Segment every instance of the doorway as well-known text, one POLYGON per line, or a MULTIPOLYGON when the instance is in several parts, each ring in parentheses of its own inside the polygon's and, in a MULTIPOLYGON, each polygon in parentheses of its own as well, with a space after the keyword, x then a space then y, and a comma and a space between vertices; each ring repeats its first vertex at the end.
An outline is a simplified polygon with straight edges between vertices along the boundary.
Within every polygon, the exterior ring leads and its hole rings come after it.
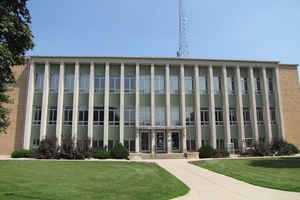
POLYGON ((172 152, 180 152, 180 136, 179 132, 172 132, 171 134, 172 148, 172 152))
POLYGON ((148 153, 150 152, 150 133, 148 132, 141 132, 141 152, 148 153))
POLYGON ((156 152, 159 153, 165 153, 165 133, 163 132, 156 132, 156 152))

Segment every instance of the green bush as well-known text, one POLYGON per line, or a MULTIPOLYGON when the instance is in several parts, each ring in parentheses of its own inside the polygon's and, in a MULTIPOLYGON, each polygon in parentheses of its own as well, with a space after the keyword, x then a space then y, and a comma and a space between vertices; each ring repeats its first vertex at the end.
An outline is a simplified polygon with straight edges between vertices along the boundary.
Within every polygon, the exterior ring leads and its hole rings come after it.
POLYGON ((97 151, 94 153, 93 153, 92 157, 98 159, 106 159, 110 158, 110 153, 106 151, 103 150, 99 150, 97 151))
POLYGON ((291 149, 294 154, 295 154, 299 153, 299 149, 293 144, 292 143, 288 143, 289 148, 291 149))
POLYGON ((36 150, 34 149, 29 150, 21 149, 19 150, 15 150, 11 155, 12 158, 33 158, 36 152, 36 150))
POLYGON ((116 145, 115 146, 111 151, 111 153, 110 153, 112 158, 119 159, 127 159, 129 155, 129 153, 127 149, 121 144, 120 143, 116 145))
POLYGON ((229 155, 229 152, 224 149, 219 149, 215 150, 215 155, 212 157, 218 158, 229 157, 230 153, 229 155))
POLYGON ((199 154, 199 158, 211 158, 215 156, 216 154, 216 150, 214 149, 209 145, 205 145, 203 146, 198 150, 199 154))

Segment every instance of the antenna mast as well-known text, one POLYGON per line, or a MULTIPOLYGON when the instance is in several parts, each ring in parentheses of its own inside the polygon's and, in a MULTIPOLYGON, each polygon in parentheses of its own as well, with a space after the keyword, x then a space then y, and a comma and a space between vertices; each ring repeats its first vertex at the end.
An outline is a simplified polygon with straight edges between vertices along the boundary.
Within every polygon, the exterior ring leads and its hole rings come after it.
POLYGON ((187 38, 187 32, 188 22, 188 18, 185 14, 183 10, 183 0, 179 0, 179 49, 177 52, 177 57, 187 57, 189 54, 189 48, 187 38))

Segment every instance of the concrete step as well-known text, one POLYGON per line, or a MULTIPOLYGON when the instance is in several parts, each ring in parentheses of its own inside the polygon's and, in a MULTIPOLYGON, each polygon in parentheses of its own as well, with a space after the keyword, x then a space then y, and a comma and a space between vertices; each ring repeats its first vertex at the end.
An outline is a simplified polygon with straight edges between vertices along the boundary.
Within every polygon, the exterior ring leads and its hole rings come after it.
POLYGON ((195 159, 199 158, 199 156, 198 152, 189 152, 185 154, 183 153, 157 153, 153 154, 149 153, 130 153, 129 158, 131 160, 135 160, 152 159, 187 159, 195 159))

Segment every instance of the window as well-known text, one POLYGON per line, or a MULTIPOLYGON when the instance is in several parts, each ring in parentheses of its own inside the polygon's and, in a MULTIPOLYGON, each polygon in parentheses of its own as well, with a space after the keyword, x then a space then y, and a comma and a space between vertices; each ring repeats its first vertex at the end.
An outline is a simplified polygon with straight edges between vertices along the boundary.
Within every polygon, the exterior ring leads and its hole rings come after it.
POLYGON ((164 83, 165 85, 164 80, 164 76, 160 75, 155 75, 155 92, 158 93, 164 93, 165 88, 164 83))
POLYGON ((271 125, 276 125, 276 109, 274 107, 270 107, 270 111, 271 125))
POLYGON ((247 95, 248 93, 248 89, 247 78, 243 77, 241 77, 241 89, 242 95, 247 95))
POLYGON ((80 80, 79 89, 81 93, 88 93, 89 91, 89 80, 90 82, 89 77, 89 75, 87 74, 80 74, 80 80))
POLYGON ((104 124, 104 108, 102 107, 94 107, 94 125, 97 126, 103 126, 104 124))
POLYGON ((214 85, 214 93, 215 95, 219 95, 221 91, 221 77, 215 76, 213 77, 214 85))
POLYGON ((41 121, 41 107, 37 106, 35 106, 33 110, 33 117, 34 115, 32 123, 35 125, 40 125, 41 121))
POLYGON ((97 93, 103 93, 105 89, 105 76, 103 75, 95 75, 94 80, 94 91, 97 93))
POLYGON ((72 106, 65 106, 64 109, 64 125, 71 126, 72 124, 73 110, 72 106))
POLYGON ((246 125, 246 126, 251 124, 251 122, 249 108, 243 108, 243 113, 244 125, 246 125))
POLYGON ((215 118, 216 122, 216 125, 219 126, 223 125, 223 110, 220 108, 215 108, 215 116, 216 120, 215 118))
POLYGON ((87 126, 88 124, 88 109, 86 108, 79 108, 79 112, 78 125, 83 126, 87 126))
POLYGON ((225 149, 225 146, 224 139, 217 139, 216 141, 217 145, 217 149, 225 149))
POLYGON ((143 93, 150 93, 150 84, 151 86, 150 76, 148 75, 142 75, 140 78, 140 92, 143 93))
POLYGON ((56 124, 57 116, 57 107, 55 106, 53 106, 49 108, 48 111, 49 115, 49 119, 48 123, 51 124, 56 124))
POLYGON ((67 74, 65 77, 65 92, 68 93, 73 93, 74 89, 74 75, 72 74, 67 74))
POLYGON ((233 77, 227 77, 227 84, 228 94, 230 95, 234 95, 235 94, 235 90, 234 79, 233 77))
POLYGON ((192 76, 186 76, 184 77, 184 81, 185 93, 188 94, 192 94, 193 92, 193 80, 192 76))
POLYGON ((59 75, 57 74, 51 74, 50 81, 50 92, 55 93, 59 92, 58 91, 59 79, 59 75))
POLYGON ((255 93, 258 95, 261 94, 261 89, 260 78, 259 77, 255 77, 254 80, 255 93))
POLYGON ((124 147, 130 152, 135 152, 135 140, 124 140, 124 147))
POLYGON ((94 148, 100 149, 104 149, 103 146, 103 140, 93 140, 93 144, 92 144, 94 148))
POLYGON ((178 76, 172 75, 174 76, 170 76, 170 93, 173 94, 178 94, 179 92, 179 80, 178 76))
POLYGON ((151 116, 150 107, 141 107, 140 110, 140 125, 151 125, 151 116))
POLYGON ((166 125, 165 124, 165 108, 163 107, 159 107, 155 108, 155 125, 160 126, 166 125))
POLYGON ((109 111, 109 124, 113 126, 119 126, 120 115, 119 114, 119 109, 117 108, 111 108, 110 106, 109 111))
POLYGON ((112 93, 116 93, 115 94, 120 92, 120 77, 118 76, 110 76, 110 86, 109 84, 110 88, 110 92, 112 93))
POLYGON ((209 140, 201 140, 201 142, 202 146, 209 145, 209 140))
POLYGON ((199 84, 200 94, 202 95, 207 94, 207 89, 208 91, 207 84, 207 80, 205 76, 200 76, 199 79, 199 84))
POLYGON ((125 76, 125 93, 134 93, 136 88, 136 77, 134 76, 125 76))
POLYGON ((273 81, 272 77, 269 77, 268 80, 268 90, 269 94, 273 94, 273 81))
POLYGON ((201 124, 202 126, 209 125, 209 112, 208 108, 204 107, 203 108, 202 107, 200 111, 201 117, 201 124))
POLYGON ((239 150, 239 143, 237 138, 231 138, 231 143, 233 143, 234 147, 235 150, 239 150))
POLYGON ((191 152, 196 151, 196 141, 192 139, 187 139, 186 141, 187 151, 191 152))
POLYGON ((194 112, 192 107, 187 107, 186 110, 186 125, 189 126, 194 126, 195 120, 194 112))
POLYGON ((258 125, 263 125, 264 124, 263 115, 263 109, 261 107, 257 107, 256 109, 257 115, 257 121, 258 125))
POLYGON ((179 107, 171 107, 171 125, 175 126, 179 126, 181 124, 180 121, 179 107))
POLYGON ((230 108, 229 111, 229 116, 230 124, 231 126, 235 126, 237 124, 237 120, 236 109, 234 108, 230 108))
POLYGON ((43 83, 44 75, 42 74, 37 73, 35 77, 35 92, 42 92, 43 90, 43 83))
POLYGON ((124 122, 125 126, 134 126, 135 124, 135 108, 125 108, 124 111, 124 122))

